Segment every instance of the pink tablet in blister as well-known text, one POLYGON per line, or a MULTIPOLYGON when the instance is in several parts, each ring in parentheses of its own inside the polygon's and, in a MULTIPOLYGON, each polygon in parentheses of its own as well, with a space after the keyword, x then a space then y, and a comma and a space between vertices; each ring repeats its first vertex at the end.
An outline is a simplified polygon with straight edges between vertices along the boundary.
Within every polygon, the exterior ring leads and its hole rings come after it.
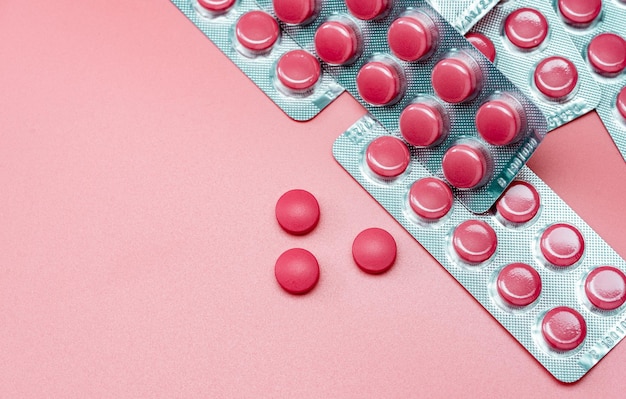
POLYGON ((349 18, 336 18, 325 22, 317 28, 314 38, 315 50, 318 56, 325 62, 332 65, 343 65, 351 63, 360 55, 361 45, 361 41, 357 26, 349 18))
POLYGON ((236 0, 197 0, 199 6, 204 10, 206 10, 211 13, 219 14, 223 13, 227 11, 235 5, 236 0))
POLYGON ((280 34, 280 30, 278 24, 274 18, 266 12, 257 10, 250 11, 242 15, 237 22, 235 28, 235 35, 241 52, 248 55, 264 53, 271 49, 277 41, 280 34))
POLYGON ((471 32, 465 35, 466 39, 484 55, 489 61, 494 62, 496 58, 496 49, 492 41, 486 36, 482 34, 474 32, 471 32))
POLYGON ((280 88, 289 93, 305 93, 311 91, 319 81, 321 76, 321 68, 317 59, 310 53, 304 50, 293 50, 282 55, 279 59, 276 65, 276 77, 280 88))
POLYGON ((301 24, 309 22, 315 18, 320 8, 319 0, 273 0, 273 5, 277 18, 281 21, 287 24, 301 24))

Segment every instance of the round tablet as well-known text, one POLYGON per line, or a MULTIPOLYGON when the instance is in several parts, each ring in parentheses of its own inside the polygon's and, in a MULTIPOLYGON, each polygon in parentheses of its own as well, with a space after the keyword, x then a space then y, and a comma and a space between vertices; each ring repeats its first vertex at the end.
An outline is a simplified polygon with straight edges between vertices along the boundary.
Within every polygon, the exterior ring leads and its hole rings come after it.
POLYGON ((278 258, 275 264, 275 277, 280 286, 286 291, 292 294, 305 294, 315 287, 319 279, 320 272, 318 262, 314 255, 305 249, 298 248, 294 248, 286 251, 278 258))
POLYGON ((316 16, 318 8, 317 0, 273 0, 273 7, 277 18, 285 23, 294 25, 299 24, 303 24, 312 20, 316 16))
POLYGON ((395 137, 389 136, 381 136, 372 141, 367 148, 365 156, 366 162, 369 169, 379 176, 385 178, 393 178, 403 173, 408 167, 410 160, 410 153, 405 143, 395 137))
POLYGON ((563 223, 558 223, 550 226, 542 233, 540 240, 540 249, 545 259, 553 265, 561 267, 567 267, 573 265, 582 257, 584 250, 584 240, 582 234, 573 226, 563 223))
POLYGON ((235 4, 236 0, 197 0, 199 5, 205 9, 211 12, 216 13, 221 13, 226 11, 232 7, 235 4))
POLYGON ((542 335, 550 347, 559 351, 568 351, 577 348, 585 339, 587 330, 584 318, 574 309, 567 307, 557 307, 547 312, 542 321, 542 335))
POLYGON ((611 33, 604 33, 594 37, 590 42, 587 51, 587 57, 592 67, 596 72, 610 76, 621 73, 626 67, 626 41, 621 36, 611 33))
POLYGON ((497 201, 496 206, 497 213, 505 220, 512 223, 524 223, 528 222, 534 218, 538 211, 540 206, 540 198, 536 189, 529 183, 522 181, 514 181, 507 189, 501 198, 497 201))
POLYGON ((593 270, 587 277, 585 283, 585 293, 592 304, 596 307, 603 310, 613 310, 618 308, 623 305, 626 300, 626 276, 623 272, 616 268, 611 266, 602 266, 593 270))
POLYGON ((467 220, 456 227, 453 233, 452 244, 455 251, 462 260, 469 263, 480 263, 486 261, 495 253, 497 246, 497 237, 495 232, 491 226, 484 221, 476 220, 467 220))
POLYGON ((335 20, 325 22, 317 28, 314 38, 315 49, 318 56, 324 61, 330 64, 337 65, 345 64, 350 62, 356 57, 359 50, 359 42, 358 37, 353 27, 347 23, 335 20))
POLYGON ((278 38, 280 30, 278 24, 274 18, 266 12, 255 10, 246 13, 240 17, 236 24, 235 33, 238 42, 246 49, 255 52, 261 52, 270 49, 276 42, 278 38))
POLYGON ((353 257, 357 265, 364 271, 371 274, 379 274, 387 271, 392 267, 396 259, 397 247, 394 238, 385 230, 378 228, 369 228, 358 234, 353 243, 352 250, 353 257))
POLYGON ((439 98, 447 102, 452 103, 460 103, 464 101, 472 99, 480 89, 482 78, 478 65, 467 57, 450 57, 439 61, 434 67, 431 76, 432 87, 439 98))
POLYGON ((524 50, 530 50, 539 46, 546 39, 548 32, 548 23, 545 17, 538 10, 531 8, 521 8, 509 14, 504 23, 504 31, 507 38, 514 46, 524 50))
POLYGON ((594 21, 597 18, 601 11, 602 5, 602 0, 557 0, 558 8, 564 20, 571 25, 578 25, 582 26, 587 25, 594 21))
POLYGON ((407 142, 415 146, 424 147, 432 146, 439 143, 447 134, 442 114, 440 110, 436 105, 424 102, 418 103, 411 103, 403 110, 399 118, 399 127, 401 133, 407 142))
POLYGON ((616 106, 619 113, 622 117, 622 118, 626 119, 626 87, 625 87, 621 89, 616 98, 616 106))
POLYGON ((301 235, 306 234, 313 230, 318 223, 320 216, 320 210, 319 205, 315 197, 310 193, 304 190, 298 189, 287 191, 282 195, 277 202, 275 208, 275 212, 278 223, 286 232, 296 235, 301 235))
POLYGON ((466 34, 466 39, 484 55, 489 61, 494 62, 496 55, 496 50, 494 45, 492 41, 486 36, 482 34, 474 32, 466 34))
POLYGON ((313 88, 320 78, 321 74, 321 68, 318 60, 311 54, 304 50, 292 50, 282 55, 276 65, 276 76, 281 84, 288 89, 294 91, 305 91, 313 88))
POLYGON ((390 0, 345 0, 346 5, 350 13, 360 20, 372 20, 384 16, 390 7, 390 0))
POLYGON ((400 59, 406 61, 416 61, 430 53, 433 48, 435 39, 433 32, 436 28, 432 22, 425 17, 421 18, 416 15, 410 15, 402 16, 393 21, 388 30, 387 40, 392 53, 400 59))
POLYGON ((403 91, 401 78, 397 69, 389 63, 381 61, 371 61, 362 66, 357 75, 356 80, 358 91, 363 100, 373 105, 379 106, 392 104, 400 97, 403 91))
POLYGON ((510 144, 518 140, 522 131, 522 119, 520 113, 521 107, 515 107, 507 101, 497 99, 488 101, 482 105, 478 110, 475 117, 475 122, 476 128, 481 137, 488 143, 499 146, 510 144))
POLYGON ((444 155, 442 162, 443 173, 447 181, 455 187, 465 189, 475 188, 484 182, 486 176, 488 171, 488 163, 483 152, 475 146, 467 144, 456 144, 449 148, 444 155))
POLYGON ((538 90, 548 98, 556 100, 567 96, 573 91, 577 84, 578 78, 578 73, 574 64, 566 58, 558 56, 552 56, 541 61, 537 66, 534 73, 534 83, 538 90))
POLYGON ((514 263, 506 266, 502 269, 498 275, 496 284, 498 293, 503 300, 510 305, 523 307, 531 304, 540 296, 542 285, 540 275, 535 269, 528 265, 523 263, 514 263))
POLYGON ((409 204, 412 210, 420 217, 427 220, 436 220, 441 218, 449 212, 453 204, 453 197, 451 189, 446 183, 439 179, 432 177, 426 177, 414 182, 409 191, 409 204))

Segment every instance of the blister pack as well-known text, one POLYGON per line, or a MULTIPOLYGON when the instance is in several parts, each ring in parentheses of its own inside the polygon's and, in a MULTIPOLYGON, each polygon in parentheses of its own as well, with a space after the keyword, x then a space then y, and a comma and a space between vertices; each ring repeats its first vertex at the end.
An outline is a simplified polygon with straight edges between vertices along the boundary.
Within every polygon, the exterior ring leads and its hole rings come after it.
MULTIPOLYGON (((474 212, 483 212, 489 208, 513 179, 547 132, 546 122, 540 110, 508 79, 430 6, 423 0, 297 0, 258 0, 263 8, 276 15, 287 33, 307 50, 315 54, 323 61, 325 69, 358 100, 389 130, 400 132, 411 145, 413 156, 433 174, 442 173, 453 187, 458 198, 474 212)), ((390 177, 396 171, 388 170, 390 177)))
POLYGON ((474 26, 469 34, 470 40, 478 40, 480 34, 486 36, 484 47, 491 53, 495 52, 495 65, 527 95, 532 98, 547 118, 550 131, 596 108, 600 101, 601 93, 599 88, 550 3, 543 0, 508 0, 497 5, 479 22, 474 26))
POLYGON ((428 0, 434 9, 438 12, 458 31, 463 34, 466 33, 497 4, 499 0, 463 0, 459 1, 437 0, 428 0))
POLYGON ((517 339, 543 366, 559 380, 569 383, 578 380, 626 335, 626 262, 544 183, 525 166, 491 210, 482 214, 473 214, 454 199, 450 188, 441 175, 434 176, 417 162, 406 164, 398 176, 391 178, 379 173, 387 167, 395 167, 409 147, 400 135, 389 133, 370 116, 366 115, 335 141, 333 151, 336 160, 517 339))
POLYGON ((273 16, 261 10, 253 0, 171 0, 175 5, 272 100, 289 116, 296 120, 303 121, 311 119, 334 100, 344 90, 332 78, 323 72, 317 58, 310 53, 305 51, 289 36, 282 34, 278 23, 273 16))
POLYGON ((565 24, 567 32, 571 34, 571 38, 590 68, 593 76, 602 89, 603 96, 597 108, 598 113, 612 137, 622 155, 626 160, 626 76, 624 72, 626 65, 626 3, 616 0, 559 0, 552 2, 555 9, 565 24))

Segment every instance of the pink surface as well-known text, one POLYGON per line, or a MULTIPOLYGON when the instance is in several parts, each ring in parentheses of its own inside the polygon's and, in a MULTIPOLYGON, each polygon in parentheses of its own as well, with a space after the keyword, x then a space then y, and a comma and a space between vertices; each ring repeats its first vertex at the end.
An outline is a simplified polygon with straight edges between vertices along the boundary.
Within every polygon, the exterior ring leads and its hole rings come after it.
MULTIPOLYGON (((365 111, 346 94, 313 121, 300 124, 289 119, 167 1, 61 1, 53 2, 0 2, 0 113, 2 121, 0 153, 0 398, 106 398, 367 397, 508 397, 513 386, 518 397, 621 398, 625 390, 626 344, 622 343, 577 384, 560 384, 546 371, 332 159, 333 140, 365 111), (318 227, 306 237, 292 237, 277 225, 273 207, 282 193, 298 186, 315 194, 323 211, 318 227), (398 253, 395 266, 382 276, 371 276, 359 270, 352 259, 351 244, 356 234, 368 227, 383 227, 396 238, 398 253), (293 247, 307 248, 319 259, 321 281, 311 293, 297 297, 284 292, 274 279, 274 264, 281 252, 293 247)), ((531 161, 531 167, 622 255, 626 256, 625 228, 626 166, 597 116, 593 113, 550 134, 531 161)))

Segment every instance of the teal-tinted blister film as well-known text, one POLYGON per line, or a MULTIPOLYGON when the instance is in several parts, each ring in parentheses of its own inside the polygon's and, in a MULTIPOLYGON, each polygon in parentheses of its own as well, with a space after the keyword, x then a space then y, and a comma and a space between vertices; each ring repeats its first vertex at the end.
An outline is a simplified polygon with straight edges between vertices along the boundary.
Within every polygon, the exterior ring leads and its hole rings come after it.
POLYGON ((428 0, 432 7, 438 12, 454 27, 461 33, 465 34, 498 3, 499 0, 457 0, 453 1, 447 0, 428 0))

